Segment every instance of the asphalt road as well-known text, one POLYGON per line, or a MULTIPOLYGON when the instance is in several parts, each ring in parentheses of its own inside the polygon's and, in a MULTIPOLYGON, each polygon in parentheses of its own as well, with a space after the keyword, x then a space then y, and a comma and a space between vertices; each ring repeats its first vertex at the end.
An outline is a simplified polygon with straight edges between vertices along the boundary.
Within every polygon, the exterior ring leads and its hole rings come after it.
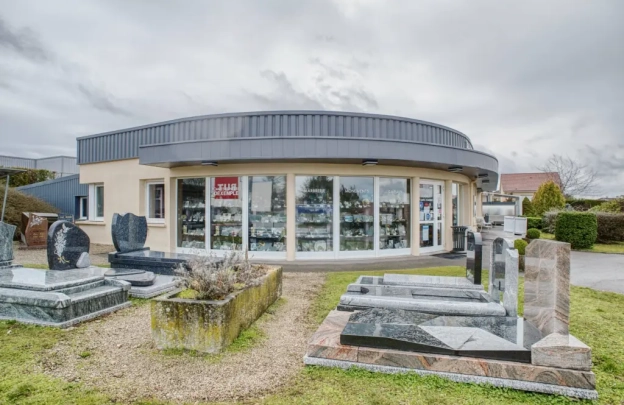
POLYGON ((571 257, 571 283, 574 285, 588 287, 602 291, 609 291, 624 294, 624 255, 581 252, 572 252, 571 257))

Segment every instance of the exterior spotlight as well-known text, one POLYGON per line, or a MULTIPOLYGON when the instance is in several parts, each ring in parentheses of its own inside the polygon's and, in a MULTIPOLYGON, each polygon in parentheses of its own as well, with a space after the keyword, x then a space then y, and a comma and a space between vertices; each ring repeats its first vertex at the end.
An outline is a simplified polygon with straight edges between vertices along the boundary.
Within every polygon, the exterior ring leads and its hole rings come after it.
POLYGON ((377 159, 366 159, 362 161, 362 165, 365 166, 371 166, 379 164, 377 159))
POLYGON ((448 168, 448 171, 455 173, 458 173, 463 171, 463 167, 461 166, 452 166, 448 168))
POLYGON ((218 162, 214 161, 203 161, 201 164, 204 166, 218 166, 218 162))
POLYGON ((487 184, 491 181, 488 179, 484 179, 483 181, 482 179, 482 184, 487 184))
POLYGON ((486 173, 481 173, 476 177, 481 178, 486 178, 490 175, 486 173))

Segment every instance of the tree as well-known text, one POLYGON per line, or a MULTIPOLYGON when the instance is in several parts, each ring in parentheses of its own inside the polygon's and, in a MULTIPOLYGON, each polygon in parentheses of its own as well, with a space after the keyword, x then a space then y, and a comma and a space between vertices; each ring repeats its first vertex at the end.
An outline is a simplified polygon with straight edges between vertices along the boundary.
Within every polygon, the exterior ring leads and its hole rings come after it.
POLYGON ((558 185, 554 181, 550 180, 540 185, 533 199, 533 205, 534 213, 541 217, 546 212, 555 209, 563 209, 565 206, 565 198, 558 185))
POLYGON ((560 180, 560 187, 563 194, 568 197, 592 195, 595 191, 596 187, 595 180, 597 176, 597 172, 588 166, 570 158, 571 157, 554 154, 542 166, 538 166, 538 170, 548 173, 558 173, 560 180))
POLYGON ((527 217, 531 217, 535 215, 533 203, 527 198, 529 197, 525 197, 522 202, 522 214, 527 217))
MULTIPOLYGON (((10 187, 18 187, 32 184, 48 180, 55 179, 55 173, 44 169, 25 169, 26 171, 10 175, 10 187)), ((3 184, 7 182, 4 179, 3 184)))

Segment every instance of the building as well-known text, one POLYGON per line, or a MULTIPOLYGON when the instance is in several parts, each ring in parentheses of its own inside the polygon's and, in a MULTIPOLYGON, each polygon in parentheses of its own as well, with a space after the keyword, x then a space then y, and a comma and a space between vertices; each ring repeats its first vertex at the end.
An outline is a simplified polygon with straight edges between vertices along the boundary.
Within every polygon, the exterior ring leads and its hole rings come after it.
POLYGON ((556 184, 561 185, 561 180, 558 172, 541 172, 539 173, 523 173, 501 174, 501 179, 500 194, 505 194, 514 196, 527 197, 532 200, 535 193, 542 184, 548 181, 554 181, 556 184))
POLYGON ((111 243, 110 230, 113 213, 130 212, 148 217, 149 229, 147 245, 156 250, 184 252, 207 251, 220 254, 232 249, 247 250, 256 258, 290 260, 371 257, 426 254, 452 250, 451 225, 473 225, 480 210, 480 191, 495 190, 498 180, 498 160, 493 156, 474 150, 469 138, 460 132, 437 124, 399 117, 343 112, 282 111, 224 114, 187 118, 78 138, 78 163, 80 167, 80 182, 88 185, 87 220, 79 222, 94 243, 111 243))
POLYGON ((55 173, 55 178, 73 175, 79 173, 76 157, 62 156, 56 156, 36 159, 32 158, 28 158, 0 155, 0 167, 22 168, 29 169, 44 169, 55 173))
POLYGON ((62 214, 72 215, 77 219, 87 219, 88 199, 88 186, 80 183, 79 174, 73 174, 51 180, 36 183, 15 188, 19 191, 36 197, 47 202, 57 208, 62 214))

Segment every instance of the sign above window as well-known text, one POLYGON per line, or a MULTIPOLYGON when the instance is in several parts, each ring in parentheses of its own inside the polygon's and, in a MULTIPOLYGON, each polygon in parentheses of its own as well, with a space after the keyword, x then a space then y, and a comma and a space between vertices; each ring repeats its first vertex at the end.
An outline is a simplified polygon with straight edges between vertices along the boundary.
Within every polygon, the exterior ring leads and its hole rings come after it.
POLYGON ((215 177, 214 180, 214 184, 212 192, 212 198, 217 199, 239 199, 239 177, 215 177))

